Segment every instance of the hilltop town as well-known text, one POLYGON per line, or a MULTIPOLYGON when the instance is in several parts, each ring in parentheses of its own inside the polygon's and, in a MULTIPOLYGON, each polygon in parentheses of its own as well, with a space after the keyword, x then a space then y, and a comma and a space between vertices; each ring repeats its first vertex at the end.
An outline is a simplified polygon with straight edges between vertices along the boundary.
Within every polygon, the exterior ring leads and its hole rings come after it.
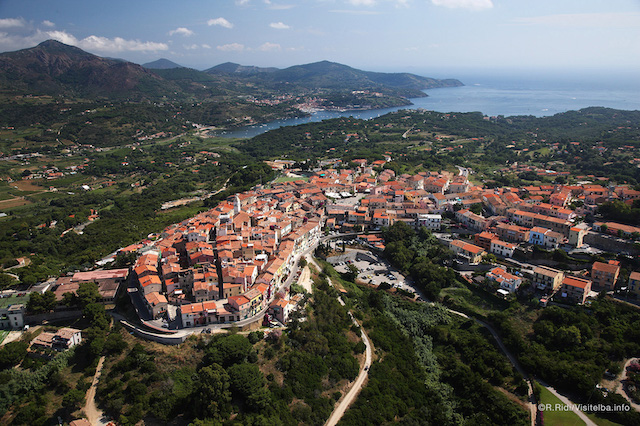
MULTIPOLYGON (((612 222, 595 222, 590 226, 576 219, 596 211, 599 204, 613 200, 631 203, 640 198, 640 192, 625 185, 609 187, 589 184, 575 185, 549 185, 486 189, 471 183, 468 177, 471 170, 461 168, 459 176, 444 171, 395 176, 391 169, 374 172, 392 159, 389 152, 386 159, 369 163, 366 159, 354 159, 355 169, 322 168, 301 179, 285 168, 292 163, 278 162, 271 164, 294 176, 285 181, 235 194, 211 209, 157 233, 154 238, 120 249, 117 254, 135 253, 140 254, 131 269, 79 274, 55 280, 55 294, 61 303, 64 292, 77 290, 79 282, 98 281, 105 301, 113 300, 117 287, 109 286, 117 275, 120 282, 130 281, 129 294, 138 302, 140 319, 177 318, 175 329, 240 321, 268 311, 284 324, 290 310, 289 294, 284 285, 301 254, 316 246, 325 231, 346 234, 376 231, 402 221, 415 229, 424 227, 439 234, 455 255, 457 261, 476 266, 488 255, 504 264, 487 272, 487 277, 496 281, 503 292, 515 293, 524 279, 504 270, 518 265, 509 261, 514 257, 524 259, 534 249, 552 250, 562 249, 570 254, 597 254, 604 250, 637 253, 633 242, 640 232, 640 228, 612 222), (582 205, 576 209, 567 208, 577 201, 582 205)), ((627 295, 640 296, 638 285, 639 271, 630 272, 627 282, 620 282, 620 262, 613 260, 608 262, 595 261, 585 276, 540 265, 526 272, 545 303, 555 296, 557 301, 581 304, 601 291, 628 289, 627 295)), ((359 237, 367 246, 384 251, 384 239, 375 232, 359 237)))
MULTIPOLYGON (((6 274, 18 278, 3 289, 1 324, 20 340, 5 344, 0 355, 7 368, 70 363, 63 371, 89 371, 88 379, 71 375, 76 388, 66 391, 68 419, 77 416, 85 387, 103 357, 106 375, 99 380, 97 401, 123 424, 147 416, 169 420, 182 413, 179 402, 199 400, 210 368, 218 364, 233 380, 234 409, 248 418, 264 414, 287 419, 287 423, 303 422, 311 405, 322 423, 345 401, 344 391, 362 386, 361 395, 392 399, 408 385, 443 396, 443 401, 411 399, 412 407, 466 404, 497 398, 481 412, 497 423, 523 424, 540 415, 530 404, 539 377, 579 401, 596 400, 607 405, 633 403, 635 376, 621 379, 637 355, 635 332, 640 275, 637 214, 640 192, 635 182, 637 147, 622 139, 615 112, 611 123, 594 125, 598 130, 614 126, 608 143, 585 139, 557 142, 546 134, 557 130, 521 119, 416 111, 395 113, 370 121, 342 119, 281 129, 246 141, 210 140, 191 135, 165 140, 141 140, 104 153, 90 147, 8 160, 24 169, 10 178, 24 192, 44 183, 56 189, 29 196, 28 205, 10 210, 3 247, 17 254, 6 265, 6 274), (253 394, 242 393, 235 365, 252 365, 253 394), (177 394, 184 381, 191 389, 158 411, 161 386, 177 394), (127 400, 135 386, 128 371, 135 371, 151 384, 147 390, 137 389, 141 401, 127 400), (473 393, 450 396, 448 389, 464 389, 456 376, 473 380, 473 393), (237 361, 225 361, 232 351, 227 345, 249 345, 237 361), (419 384, 389 372, 398 370, 415 372, 419 384), (538 133, 514 131, 522 124, 540 126, 538 133), (365 357, 367 338, 375 349, 373 360, 365 357), (399 362, 397 351, 421 356, 399 362), (367 377, 374 385, 356 384, 356 376, 367 377), (288 394, 305 401, 291 408, 288 394), (266 410, 265 398, 282 405, 266 410), (591 392, 596 384, 612 391, 591 392), (495 338, 481 330, 492 326, 495 338), (379 385, 390 379, 399 386, 379 385), (506 345, 498 350, 492 338, 506 345), (499 134, 511 130, 509 141, 499 134)), ((22 418, 31 404, 19 409, 14 391, 2 405, 7 419, 22 418)), ((356 398, 345 419, 375 411, 375 418, 387 415, 356 398)), ((211 412, 195 407, 189 418, 207 418, 211 412)), ((38 383, 51 396, 61 393, 52 383, 38 383)), ((391 403, 394 416, 402 416, 402 404, 391 403)), ((579 113, 591 119, 601 111, 579 113)), ((460 409, 465 419, 477 413, 460 409)), ((625 412, 607 419, 627 419, 625 412)))

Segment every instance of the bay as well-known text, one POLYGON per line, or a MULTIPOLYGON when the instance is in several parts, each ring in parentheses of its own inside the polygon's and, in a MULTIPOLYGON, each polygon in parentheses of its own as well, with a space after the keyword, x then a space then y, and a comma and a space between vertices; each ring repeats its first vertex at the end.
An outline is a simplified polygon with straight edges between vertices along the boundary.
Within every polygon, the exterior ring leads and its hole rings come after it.
POLYGON ((547 76, 481 76, 468 75, 459 79, 466 84, 460 87, 432 89, 424 91, 428 97, 410 99, 413 105, 373 110, 337 112, 331 111, 313 112, 311 116, 287 119, 225 131, 211 132, 212 136, 231 138, 250 138, 277 128, 341 117, 352 117, 360 119, 370 119, 403 109, 423 109, 441 112, 473 112, 478 111, 489 116, 504 116, 527 115, 542 117, 593 106, 605 107, 626 110, 640 110, 640 78, 633 76, 583 76, 579 78, 569 75, 547 76))

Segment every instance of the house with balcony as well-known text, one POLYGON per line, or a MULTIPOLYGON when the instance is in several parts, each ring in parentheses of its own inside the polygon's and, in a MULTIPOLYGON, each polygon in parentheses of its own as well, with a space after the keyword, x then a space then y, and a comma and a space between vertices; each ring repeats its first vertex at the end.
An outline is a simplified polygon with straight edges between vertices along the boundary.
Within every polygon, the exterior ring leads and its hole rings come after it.
POLYGON ((572 276, 565 276, 562 283, 559 293, 562 300, 578 304, 583 304, 591 291, 592 282, 589 280, 572 276))
POLYGON ((430 230, 440 230, 441 226, 442 216, 439 214, 418 214, 416 219, 416 223, 417 227, 423 226, 430 230))
POLYGON ((486 278, 496 282, 500 285, 500 288, 508 291, 513 294, 519 287, 522 283, 522 278, 507 272, 502 268, 496 267, 490 271, 486 274, 486 278))
POLYGON ((496 224, 496 232, 502 241, 515 242, 528 242, 530 238, 530 230, 525 227, 503 223, 496 224))
POLYGON ((484 249, 478 246, 465 242, 461 240, 452 240, 449 246, 451 250, 455 253, 458 258, 462 259, 470 264, 476 264, 480 262, 482 258, 486 253, 484 249))
POLYGON ((502 241, 498 239, 491 240, 490 250, 490 254, 491 253, 508 258, 513 257, 514 252, 518 245, 511 243, 502 241))
POLYGON ((564 272, 551 268, 543 266, 535 266, 532 282, 538 290, 546 291, 549 294, 553 293, 561 286, 564 276, 564 272))
POLYGON ((620 273, 620 267, 618 261, 609 261, 608 263, 598 262, 593 263, 591 271, 591 279, 594 288, 609 290, 614 290, 616 282, 620 273))

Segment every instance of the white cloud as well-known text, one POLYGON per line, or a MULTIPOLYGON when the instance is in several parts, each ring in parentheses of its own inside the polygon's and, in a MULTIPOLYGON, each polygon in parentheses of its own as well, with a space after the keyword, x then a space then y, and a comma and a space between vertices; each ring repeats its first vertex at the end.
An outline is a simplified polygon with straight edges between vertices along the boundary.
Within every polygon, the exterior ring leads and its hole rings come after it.
POLYGON ((178 35, 182 35, 186 37, 191 36, 195 33, 194 32, 184 27, 179 27, 174 30, 169 31, 168 35, 172 36, 178 34, 178 35))
POLYGON ((187 50, 194 50, 198 49, 199 46, 196 44, 193 44, 189 45, 184 45, 184 48, 187 50))
POLYGON ((269 9, 274 10, 288 10, 294 8, 295 6, 291 4, 274 4, 270 1, 269 0, 265 0, 265 3, 269 9))
POLYGON ((202 44, 202 48, 207 49, 211 49, 211 46, 207 44, 202 44))
POLYGON ((75 46, 88 51, 111 52, 124 52, 129 51, 148 52, 152 52, 168 50, 168 45, 164 43, 149 42, 145 42, 137 40, 127 40, 120 37, 110 38, 92 35, 80 40, 74 36, 64 31, 50 31, 45 33, 49 38, 57 40, 63 43, 75 46))
POLYGON ((229 28, 229 29, 233 28, 233 24, 221 16, 220 18, 217 18, 208 20, 207 24, 210 26, 221 26, 225 28, 229 28))
MULTIPOLYGON (((32 47, 46 40, 51 39, 89 51, 114 53, 130 51, 147 52, 154 52, 168 50, 168 45, 164 43, 158 43, 149 41, 129 40, 120 37, 110 38, 94 35, 81 39, 63 30, 53 30, 34 27, 32 23, 27 22, 21 18, 0 19, 0 51, 14 50, 32 47)), ((55 25, 52 21, 42 21, 41 26, 50 28, 55 25)))
POLYGON ((356 6, 372 6, 377 2, 374 0, 349 0, 348 2, 353 5, 356 6))
POLYGON ((380 12, 368 10, 353 10, 335 9, 333 10, 329 10, 330 13, 350 14, 357 15, 378 15, 382 13, 380 12))
POLYGON ((458 8, 476 10, 480 10, 493 8, 493 4, 492 0, 431 0, 433 4, 437 6, 441 6, 449 8, 458 8))
POLYGON ((249 0, 236 0, 236 4, 240 6, 243 6, 249 3, 249 0))
POLYGON ((278 44, 267 42, 266 42, 259 47, 258 50, 266 52, 269 51, 277 51, 281 50, 281 46, 278 44))
POLYGON ((21 28, 26 26, 26 22, 21 18, 2 18, 4 19, 0 19, 0 29, 21 28))
POLYGON ((513 22, 534 25, 542 25, 564 27, 586 27, 590 28, 607 27, 611 27, 620 28, 625 27, 636 28, 640 19, 640 12, 632 12, 630 13, 596 13, 574 14, 561 14, 531 17, 516 18, 513 22))
POLYGON ((65 44, 77 46, 79 44, 79 40, 74 36, 64 31, 50 31, 46 33, 49 38, 59 41, 65 44))
POLYGON ((274 29, 281 29, 279 30, 289 29, 290 27, 282 22, 278 22, 276 23, 271 23, 269 26, 274 29))
POLYGON ((230 52, 234 51, 237 52, 243 51, 246 47, 242 44, 236 43, 233 43, 229 44, 217 46, 217 49, 221 51, 230 52))

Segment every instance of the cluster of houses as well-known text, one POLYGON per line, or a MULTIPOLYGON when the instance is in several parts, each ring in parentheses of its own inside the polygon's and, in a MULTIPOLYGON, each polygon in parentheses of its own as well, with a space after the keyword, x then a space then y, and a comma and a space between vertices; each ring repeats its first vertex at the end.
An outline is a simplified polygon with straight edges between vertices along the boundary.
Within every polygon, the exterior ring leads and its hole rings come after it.
MULTIPOLYGON (((591 231, 586 224, 577 224, 576 218, 596 211, 598 205, 615 199, 629 204, 640 197, 640 192, 626 186, 576 185, 553 185, 512 188, 485 189, 472 185, 465 175, 451 176, 445 173, 425 172, 414 175, 397 175, 387 168, 376 176, 371 172, 377 164, 367 165, 367 160, 353 160, 360 167, 356 170, 324 170, 314 181, 332 194, 347 191, 363 193, 363 198, 355 206, 338 200, 327 207, 327 226, 346 232, 363 228, 375 229, 403 221, 416 227, 424 226, 432 230, 440 230, 442 223, 442 212, 451 212, 460 226, 474 233, 472 241, 456 239, 449 242, 449 247, 460 261, 477 265, 488 252, 503 258, 511 258, 518 248, 536 246, 549 250, 560 248, 570 249, 583 247, 586 235, 591 231), (581 207, 573 209, 568 206, 574 202, 581 207)), ((544 286, 534 279, 536 287, 576 303, 583 303, 591 290, 614 290, 618 278, 620 265, 594 262, 589 279, 564 275, 552 286, 544 286), (606 281, 600 278, 601 270, 611 270, 606 281)), ((640 228, 610 222, 604 223, 596 222, 592 229, 625 238, 638 238, 640 228)), ((486 277, 500 283, 501 290, 514 293, 522 281, 522 277, 510 274, 501 268, 494 268, 486 277)), ((633 272, 626 284, 629 292, 640 296, 637 283, 640 272, 633 272)), ((383 241, 375 235, 362 236, 370 245, 384 248, 383 241)))
POLYGON ((325 218, 324 209, 327 199, 316 185, 299 180, 275 184, 268 188, 259 187, 233 196, 211 209, 165 229, 153 243, 135 245, 122 250, 143 251, 132 269, 132 279, 137 285, 136 291, 143 299, 150 316, 157 318, 163 316, 171 306, 175 307, 183 327, 188 327, 241 321, 267 311, 283 322, 296 304, 282 288, 298 257, 319 239, 325 218))
MULTIPOLYGON (((640 197, 640 192, 624 186, 576 185, 556 185, 487 189, 472 184, 467 177, 468 170, 456 176, 446 172, 423 172, 413 175, 396 175, 394 170, 382 168, 391 159, 390 154, 383 160, 370 162, 365 159, 352 160, 352 169, 330 168, 315 171, 309 178, 263 186, 230 197, 214 208, 167 228, 154 238, 121 249, 119 253, 134 252, 141 254, 132 268, 77 273, 49 283, 61 304, 64 293, 76 291, 82 282, 97 282, 103 303, 112 303, 120 285, 128 279, 135 284, 149 317, 156 318, 175 312, 180 318, 184 327, 241 321, 266 311, 284 323, 296 303, 282 287, 299 255, 319 241, 323 228, 344 232, 380 229, 401 221, 417 228, 423 226, 433 231, 441 230, 443 213, 452 214, 459 226, 474 233, 472 240, 451 239, 449 246, 459 260, 472 264, 479 263, 489 253, 508 259, 521 247, 539 246, 546 249, 582 247, 587 234, 599 231, 624 238, 638 238, 640 228, 610 222, 594 224, 592 229, 575 221, 577 217, 594 212, 601 203, 615 199, 629 204, 640 197), (580 208, 568 208, 575 201, 580 208)), ((588 277, 573 277, 547 267, 538 267, 533 277, 534 286, 550 295, 557 294, 582 304, 592 289, 614 290, 619 275, 620 265, 595 262, 588 277)), ((486 277, 499 283, 502 290, 513 293, 521 283, 523 278, 496 267, 486 277)), ((4 327, 22 326, 23 307, 14 306, 2 313, 4 327)), ((632 272, 626 287, 628 292, 640 296, 640 272, 632 272)), ((384 248, 384 242, 376 233, 359 237, 373 247, 384 248)), ((286 171, 291 164, 272 164, 286 171)), ((326 168, 343 164, 327 162, 326 168)))

